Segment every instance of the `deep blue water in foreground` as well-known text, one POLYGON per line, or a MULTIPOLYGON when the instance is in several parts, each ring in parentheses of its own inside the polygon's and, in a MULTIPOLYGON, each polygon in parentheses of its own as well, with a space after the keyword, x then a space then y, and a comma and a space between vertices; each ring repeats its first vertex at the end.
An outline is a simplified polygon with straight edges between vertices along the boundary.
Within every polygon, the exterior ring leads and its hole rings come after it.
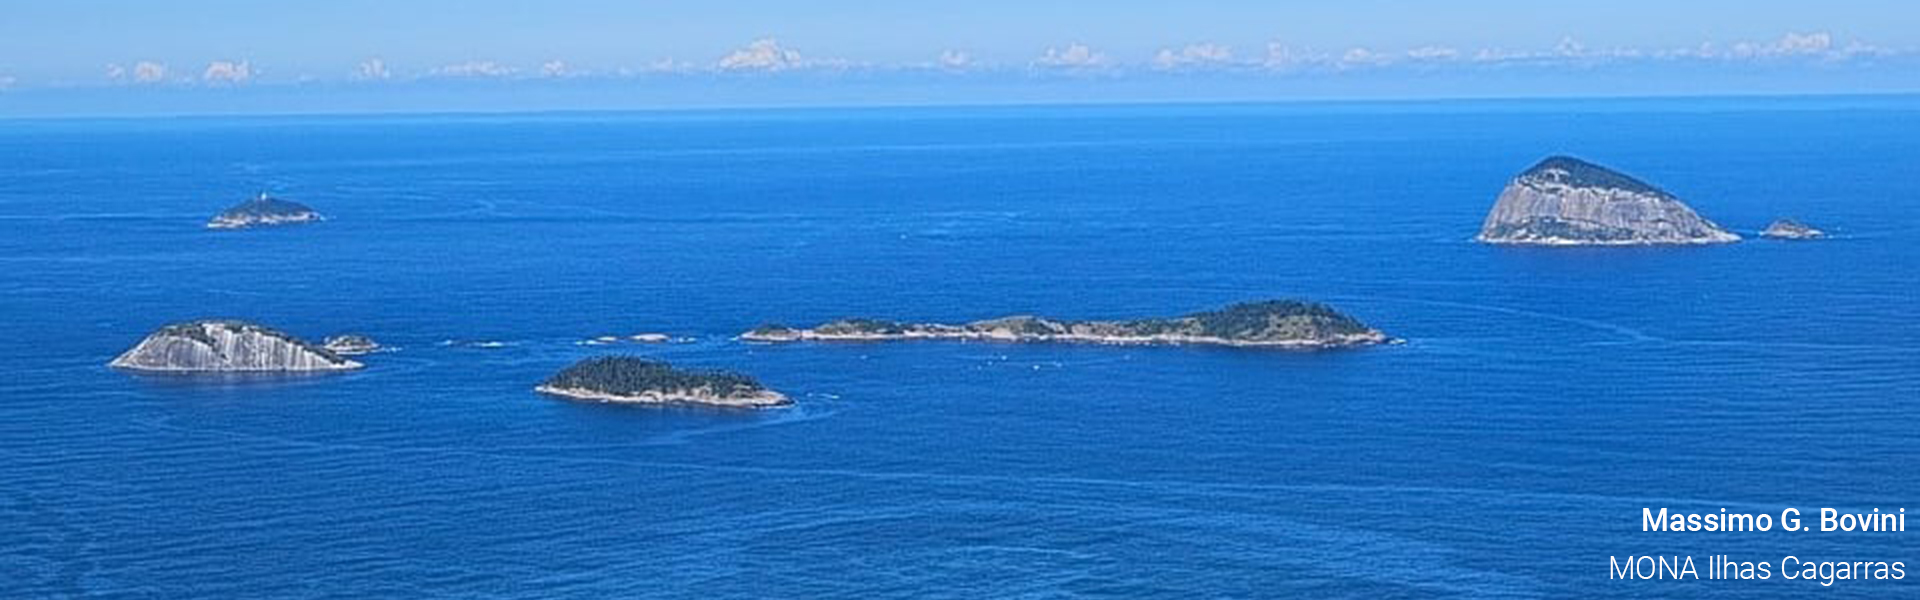
POLYGON ((1920 177, 1920 101, 1803 100, 947 109, 567 115, 2 122, 0 134, 0 597, 338 597, 1411 597, 1912 595, 1920 576, 1920 533, 1641 533, 1641 507, 1778 514, 1785 507, 1920 510, 1920 177), (1403 346, 1331 353, 939 343, 752 347, 729 337, 765 320, 801 324, 850 315, 957 321, 1024 312, 1085 319, 1175 314, 1270 296, 1321 299, 1411 342, 1403 346), (1612 165, 1671 189, 1713 220, 1746 233, 1789 215, 1835 231, 1834 241, 1669 249, 1547 250, 1488 247, 1468 242, 1507 177, 1560 151, 1612 165), (210 316, 251 318, 309 337, 359 330, 402 348, 347 376, 222 381, 128 376, 103 365, 161 323, 210 316), (799 399, 797 408, 753 414, 578 404, 537 397, 529 388, 572 360, 614 350, 749 372, 799 399), (1608 557, 1633 554, 1779 559, 1905 561, 1906 581, 1608 581, 1608 557), (261 190, 314 205, 332 219, 320 225, 233 233, 202 230, 206 217, 261 190), (574 344, 590 336, 658 331, 699 338, 691 344, 594 348, 574 344), (497 350, 441 345, 453 339, 504 342, 497 350))

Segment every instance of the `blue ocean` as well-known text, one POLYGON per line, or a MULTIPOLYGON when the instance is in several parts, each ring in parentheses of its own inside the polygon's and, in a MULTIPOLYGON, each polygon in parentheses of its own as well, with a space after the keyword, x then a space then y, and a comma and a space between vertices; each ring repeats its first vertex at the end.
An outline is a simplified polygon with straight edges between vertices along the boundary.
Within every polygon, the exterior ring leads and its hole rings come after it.
POLYGON ((0 121, 0 596, 11 598, 511 598, 1882 597, 1912 594, 1920 572, 1920 532, 1642 532, 1642 510, 1756 513, 1920 509, 1920 103, 1909 97, 748 110, 667 112, 0 121), (1022 313, 1086 319, 1176 315, 1271 297, 1322 300, 1408 343, 1323 353, 1204 348, 947 343, 751 345, 732 337, 766 321, 805 325, 852 315, 947 323, 1022 313), (1506 180, 1551 153, 1581 156, 1663 186, 1748 241, 1697 248, 1527 249, 1470 241, 1506 180), (348 375, 255 378, 141 377, 105 365, 160 325, 210 316, 254 320, 309 338, 360 331, 394 347, 348 375), (574 403, 536 395, 532 386, 576 359, 617 352, 749 373, 797 400, 791 409, 751 412, 574 403), (261 191, 315 206, 326 223, 234 232, 204 230, 208 217, 261 191), (1784 579, 1778 565, 1788 555, 1803 561, 1905 561, 1905 581, 1784 579), (1692 556, 1702 579, 1611 580, 1609 558, 1692 556), (1797 217, 1834 234, 1825 242, 1779 242, 1752 236, 1776 217, 1797 217), (1708 556, 1774 563, 1769 581, 1706 580, 1708 556), (582 339, 655 332, 690 338, 679 343, 581 346, 582 339))

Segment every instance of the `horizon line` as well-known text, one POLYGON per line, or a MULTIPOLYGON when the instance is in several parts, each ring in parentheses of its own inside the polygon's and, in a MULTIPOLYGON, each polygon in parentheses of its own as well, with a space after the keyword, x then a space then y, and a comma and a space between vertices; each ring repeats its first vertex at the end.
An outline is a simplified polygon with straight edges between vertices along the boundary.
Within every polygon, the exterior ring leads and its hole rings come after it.
POLYGON ((1920 88, 1912 91, 1659 94, 1592 95, 1572 94, 1400 97, 1344 96, 1317 98, 1234 99, 1119 99, 1108 101, 1075 99, 1058 101, 1036 100, 998 102, 916 103, 790 103, 612 108, 576 108, 473 110, 364 110, 261 112, 208 112, 190 111, 148 114, 85 113, 66 115, 0 115, 0 122, 184 120, 215 119, 377 118, 386 117, 483 117, 518 115, 543 116, 648 114, 749 113, 755 112, 942 109, 1092 108, 1210 106, 1435 105, 1511 102, 1516 103, 1538 103, 1595 101, 1628 102, 1640 101, 1791 100, 1847 99, 1882 100, 1920 97, 1920 88))

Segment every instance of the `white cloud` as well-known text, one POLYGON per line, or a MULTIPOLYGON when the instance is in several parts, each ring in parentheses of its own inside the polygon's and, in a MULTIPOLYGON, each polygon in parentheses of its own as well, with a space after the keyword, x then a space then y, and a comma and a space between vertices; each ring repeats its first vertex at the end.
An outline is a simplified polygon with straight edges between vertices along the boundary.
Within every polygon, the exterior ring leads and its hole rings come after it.
POLYGON ((361 62, 353 73, 353 79, 365 81, 386 80, 391 79, 392 73, 381 58, 375 57, 361 62))
POLYGON ((469 61, 467 62, 442 66, 431 70, 432 75, 442 77, 467 78, 497 78, 510 76, 516 73, 517 69, 490 61, 469 61))
POLYGON ((1363 47, 1354 47, 1342 54, 1339 63, 1342 68, 1350 68, 1388 65, 1393 62, 1393 56, 1363 47))
POLYGON ((1489 48, 1482 48, 1475 53, 1471 60, 1478 63, 1498 63, 1524 59, 1532 56, 1532 53, 1510 51, 1505 49, 1489 48))
POLYGON ((1717 47, 1711 42, 1703 42, 1694 48, 1685 48, 1669 51, 1663 51, 1656 53, 1656 57, 1663 58, 1707 58, 1719 55, 1717 47))
POLYGON ((1080 69, 1102 67, 1110 64, 1108 57, 1103 53, 1098 52, 1083 44, 1073 43, 1064 48, 1050 48, 1040 57, 1033 62, 1033 66, 1050 68, 1073 69, 1080 69))
POLYGON ((1565 58, 1575 58, 1587 56, 1588 52, 1585 45, 1571 37, 1563 37, 1556 45, 1553 51, 1553 55, 1565 58))
POLYGON ((1154 68, 1162 70, 1172 70, 1188 68, 1207 68, 1227 65, 1233 63, 1233 53, 1229 47, 1212 43, 1191 44, 1177 51, 1170 49, 1161 49, 1154 58, 1152 63, 1154 68))
POLYGON ((745 47, 737 50, 720 59, 717 66, 720 70, 735 71, 780 71, 806 67, 809 64, 798 51, 782 47, 775 38, 762 38, 752 42, 745 47))
POLYGON ((1415 61, 1425 61, 1432 62, 1457 60, 1461 56, 1461 52, 1456 48, 1441 46, 1423 46, 1406 51, 1406 58, 1415 61))
POLYGON ((1900 54, 1900 52, 1890 49, 1864 43, 1856 40, 1849 43, 1844 47, 1832 53, 1838 58, 1843 59, 1860 56, 1875 57, 1886 57, 1900 54))
MULTIPOLYGON (((1787 33, 1771 40, 1710 43, 1674 48, 1592 47, 1570 36, 1555 43, 1523 48, 1477 48, 1440 45, 1386 48, 1358 46, 1328 50, 1288 46, 1275 40, 1264 49, 1241 52, 1220 43, 1202 42, 1161 48, 1142 62, 1117 60, 1081 42, 1051 47, 1028 63, 1032 70, 1082 75, 1109 75, 1151 70, 1167 72, 1213 70, 1239 73, 1263 68, 1271 71, 1328 74, 1377 68, 1440 69, 1476 69, 1577 67, 1588 68, 1656 61, 1685 61, 1709 63, 1748 61, 1776 65, 1803 65, 1920 57, 1920 49, 1880 47, 1823 31, 1787 33)), ((469 61, 427 70, 424 77, 553 79, 599 75, 631 76, 725 72, 761 72, 907 69, 960 74, 1013 66, 982 62, 965 50, 947 49, 925 61, 879 65, 807 56, 773 38, 761 38, 732 51, 714 62, 666 60, 586 72, 558 59, 519 68, 491 61, 469 61)), ((124 84, 238 85, 259 82, 261 73, 247 61, 220 60, 207 63, 203 70, 181 73, 156 60, 105 64, 106 80, 124 84)), ((381 57, 371 57, 340 75, 359 81, 386 81, 397 77, 381 57)), ((398 74, 410 80, 423 74, 412 71, 398 74)), ((1907 65, 1887 62, 1889 68, 1907 65)))
POLYGON ((244 84, 252 78, 252 68, 248 62, 242 61, 237 63, 228 61, 215 61, 208 64, 201 77, 203 81, 212 84, 244 84))
POLYGON ((1895 55, 1894 51, 1854 40, 1843 46, 1837 44, 1833 36, 1827 32, 1803 33, 1791 32, 1772 42, 1738 42, 1716 56, 1710 52, 1710 48, 1703 48, 1699 57, 1708 58, 1722 58, 1735 60, 1811 58, 1832 61, 1843 61, 1858 57, 1881 57, 1895 55))
POLYGON ((1668 60, 1768 61, 1773 60, 1818 60, 1836 62, 1862 57, 1874 58, 1899 55, 1904 53, 1854 40, 1841 46, 1829 32, 1802 33, 1790 32, 1776 40, 1764 42, 1740 41, 1723 47, 1709 42, 1692 47, 1644 52, 1636 55, 1668 60))
POLYGON ((1509 63, 1541 65, 1557 65, 1564 64, 1588 66, 1617 61, 1645 58, 1650 53, 1636 48, 1614 48, 1594 49, 1571 37, 1564 37, 1550 49, 1534 51, 1485 48, 1479 50, 1470 58, 1474 63, 1495 64, 1509 63))
POLYGON ((673 73, 688 73, 700 70, 700 66, 688 61, 683 61, 669 58, 653 61, 639 69, 622 68, 617 72, 622 75, 673 73))
POLYGON ((937 64, 942 68, 950 70, 964 70, 972 67, 976 64, 972 56, 967 52, 949 49, 942 51, 938 58, 937 64))
MULTIPOLYGON (((140 61, 134 65, 130 73, 133 80, 140 83, 155 83, 165 80, 168 70, 164 64, 147 61, 140 61)), ((129 71, 117 65, 109 65, 108 72, 109 79, 121 80, 129 76, 129 71)))
POLYGON ((1261 62, 1261 66, 1269 70, 1282 71, 1290 71, 1332 63, 1334 59, 1326 54, 1306 49, 1295 48, 1278 41, 1268 42, 1266 56, 1261 62))
MULTIPOLYGON (((1828 33, 1791 33, 1772 41, 1717 45, 1711 42, 1677 49, 1655 49, 1631 47, 1593 47, 1567 36, 1551 46, 1528 49, 1497 48, 1464 49, 1448 46, 1426 46, 1390 51, 1359 47, 1332 54, 1289 46, 1277 41, 1269 43, 1264 59, 1246 62, 1279 72, 1334 72, 1363 68, 1387 67, 1436 68, 1443 65, 1465 68, 1501 68, 1509 66, 1551 67, 1572 66, 1587 68, 1657 60, 1730 61, 1815 61, 1834 62, 1901 57, 1920 57, 1920 51, 1891 49, 1856 41, 1844 41, 1828 33)), ((1180 61, 1182 54, 1165 49, 1155 58, 1154 67, 1163 69, 1180 61)))
POLYGON ((18 83, 18 79, 11 76, 0 76, 0 90, 5 90, 11 88, 18 83))
MULTIPOLYGON (((1827 54, 1833 47, 1832 36, 1826 32, 1804 34, 1792 32, 1786 34, 1779 40, 1768 44, 1754 45, 1743 44, 1735 48, 1746 47, 1761 56, 1799 56, 1827 54)), ((1738 49, 1734 54, 1741 54, 1738 49)))

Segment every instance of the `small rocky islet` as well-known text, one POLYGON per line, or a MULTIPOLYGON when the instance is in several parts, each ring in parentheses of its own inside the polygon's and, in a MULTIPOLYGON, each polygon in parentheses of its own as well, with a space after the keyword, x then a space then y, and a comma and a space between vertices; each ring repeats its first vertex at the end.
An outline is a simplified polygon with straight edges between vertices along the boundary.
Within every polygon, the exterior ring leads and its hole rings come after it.
POLYGON ((689 337, 677 337, 663 333, 640 333, 623 336, 619 335, 603 335, 576 341, 574 345, 589 346, 605 346, 623 343, 644 344, 688 343, 695 340, 689 337))
POLYGON ((841 319, 810 328, 794 328, 776 324, 764 325, 740 335, 739 340, 771 343, 809 341, 868 342, 906 340, 973 340, 1011 342, 1043 342, 1133 345, 1209 345, 1310 350, 1358 347, 1395 342, 1390 336, 1324 304, 1295 300, 1273 300, 1237 304, 1218 310, 1195 313, 1179 317, 1120 320, 1063 320, 1032 316, 1014 316, 957 324, 915 323, 865 318, 841 319))
POLYGON ((346 356, 363 355, 381 351, 385 348, 369 336, 362 334, 343 334, 326 338, 323 342, 322 347, 338 355, 346 356))
POLYGON ((228 319, 207 319, 168 325, 160 328, 109 363, 111 367, 133 371, 176 373, 281 373, 342 371, 363 368, 363 363, 348 359, 333 351, 273 328, 245 321, 228 319))
POLYGON ((212 218, 205 226, 210 229, 228 230, 307 223, 325 220, 323 216, 309 206, 296 202, 275 198, 263 193, 254 198, 233 206, 212 218))
POLYGON ((681 369, 661 361, 629 356, 602 356, 581 360, 555 374, 535 388, 536 392, 576 400, 613 403, 650 404, 684 404, 734 408, 770 408, 789 405, 793 402, 785 395, 769 389, 750 376, 726 371, 681 369))
POLYGON ((1520 174, 1503 189, 1475 240, 1490 244, 1572 246, 1693 245, 1738 242, 1741 238, 1699 214, 1671 193, 1621 172, 1570 156, 1550 156, 1520 174))
POLYGON ((1760 233, 1761 237, 1773 239, 1790 240, 1808 240, 1821 239, 1827 237, 1826 232, 1794 219, 1778 219, 1772 223, 1760 233))

